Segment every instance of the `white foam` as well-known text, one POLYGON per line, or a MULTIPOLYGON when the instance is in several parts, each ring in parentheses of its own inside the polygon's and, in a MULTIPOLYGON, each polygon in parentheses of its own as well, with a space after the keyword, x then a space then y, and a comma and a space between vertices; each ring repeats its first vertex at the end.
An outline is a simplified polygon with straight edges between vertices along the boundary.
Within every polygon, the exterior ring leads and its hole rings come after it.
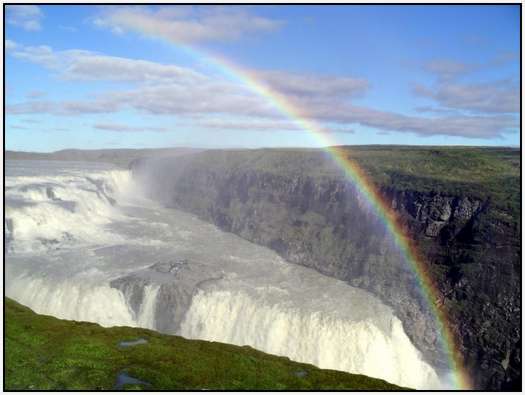
POLYGON ((122 238, 103 227, 122 217, 121 213, 115 203, 131 195, 130 190, 134 187, 129 170, 109 170, 92 173, 36 177, 28 176, 6 177, 6 217, 4 228, 9 228, 10 250, 30 252, 34 250, 39 251, 59 247, 64 248, 72 244, 84 243, 95 244, 122 242, 122 238))
MULTIPOLYGON (((422 360, 420 353, 412 344, 404 332, 400 321, 385 309, 389 323, 388 328, 384 328, 385 316, 375 318, 370 316, 356 320, 338 318, 336 315, 305 311, 295 306, 288 307, 284 304, 268 304, 261 298, 256 299, 243 292, 222 291, 201 292, 194 297, 190 308, 181 327, 181 335, 185 337, 243 345, 247 345, 272 354, 287 356, 294 360, 313 364, 322 368, 341 370, 381 378, 393 383, 419 389, 436 387, 438 378, 434 370, 422 360)), ((355 305, 354 310, 365 310, 367 306, 355 305)))
POLYGON ((146 285, 144 288, 144 299, 141 305, 137 321, 137 326, 150 329, 155 329, 155 318, 156 300, 157 296, 160 286, 150 285, 146 285))
POLYGON ((96 285, 91 282, 82 282, 77 279, 67 280, 58 283, 54 281, 48 281, 44 278, 18 277, 6 282, 6 295, 29 307, 39 314, 51 315, 59 318, 80 321, 96 322, 105 327, 117 326, 138 326, 133 319, 122 293, 106 285, 96 285))

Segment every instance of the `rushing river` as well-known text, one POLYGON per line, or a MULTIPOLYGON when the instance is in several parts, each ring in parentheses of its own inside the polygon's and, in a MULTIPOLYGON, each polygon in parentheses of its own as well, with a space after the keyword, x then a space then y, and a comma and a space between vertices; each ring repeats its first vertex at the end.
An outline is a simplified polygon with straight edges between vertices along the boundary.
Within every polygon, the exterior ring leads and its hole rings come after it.
POLYGON ((188 337, 251 346, 263 351, 326 368, 364 374, 414 388, 440 388, 441 384, 435 370, 424 361, 403 330, 402 324, 389 308, 369 293, 301 266, 285 262, 276 253, 218 229, 186 213, 162 207, 142 196, 140 185, 135 185, 130 172, 105 164, 74 162, 32 161, 6 161, 5 197, 6 209, 4 228, 6 251, 5 273, 6 295, 39 312, 62 318, 96 322, 104 326, 123 325, 144 327, 188 337))

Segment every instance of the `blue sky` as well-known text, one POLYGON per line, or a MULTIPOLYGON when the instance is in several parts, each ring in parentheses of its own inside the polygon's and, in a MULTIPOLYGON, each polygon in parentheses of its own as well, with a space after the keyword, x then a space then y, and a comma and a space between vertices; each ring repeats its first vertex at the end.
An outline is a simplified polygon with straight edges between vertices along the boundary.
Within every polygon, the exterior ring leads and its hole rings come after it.
POLYGON ((51 151, 66 148, 130 148, 175 146, 222 147, 320 146, 326 142, 303 128, 296 115, 313 123, 336 144, 519 145, 519 49, 519 6, 187 6, 16 6, 6 6, 5 64, 6 80, 6 148, 16 150, 51 151))

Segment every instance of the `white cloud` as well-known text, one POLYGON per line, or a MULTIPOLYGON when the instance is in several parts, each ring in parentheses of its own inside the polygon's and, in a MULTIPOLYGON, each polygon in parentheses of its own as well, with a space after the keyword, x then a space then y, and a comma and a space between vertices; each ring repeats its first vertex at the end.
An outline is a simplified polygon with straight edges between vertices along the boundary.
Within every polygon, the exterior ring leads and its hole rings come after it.
POLYGON ((322 96, 341 97, 361 96, 368 90, 368 81, 364 79, 324 75, 291 73, 279 71, 264 71, 254 73, 256 78, 262 81, 272 89, 287 95, 301 96, 322 95, 322 96))
POLYGON ((429 62, 424 65, 424 70, 428 72, 436 75, 439 79, 444 81, 456 78, 462 75, 464 75, 477 69, 480 66, 476 65, 466 64, 464 63, 441 59, 442 60, 436 60, 429 62))
POLYGON ((37 31, 41 29, 41 19, 43 18, 43 14, 39 7, 35 5, 18 5, 6 5, 6 20, 8 24, 19 27, 25 30, 30 31, 37 31))
POLYGON ((436 76, 437 80, 433 86, 415 85, 413 91, 415 95, 429 98, 437 102, 444 110, 486 114, 497 113, 517 113, 520 109, 520 89, 519 84, 508 80, 495 80, 486 82, 466 83, 461 79, 476 71, 491 71, 496 67, 515 60, 515 53, 504 53, 485 64, 471 65, 444 60, 429 62, 424 66, 424 70, 436 76))
POLYGON ((116 92, 108 96, 112 100, 126 105, 138 110, 153 114, 232 114, 256 117, 275 117, 279 114, 268 102, 252 93, 233 84, 218 84, 211 81, 206 83, 191 85, 167 84, 148 86, 141 86, 136 89, 120 92, 116 92))
POLYGON ((458 109, 472 112, 489 113, 518 113, 520 110, 520 89, 518 84, 503 80, 485 83, 471 84, 449 83, 440 83, 433 89, 427 88, 419 89, 415 92, 421 96, 432 98, 442 106, 449 109, 458 109))
POLYGON ((98 27, 108 28, 116 34, 122 34, 126 32, 136 32, 148 37, 159 38, 176 43, 191 43, 207 41, 230 41, 239 39, 249 34, 269 32, 275 31, 283 25, 282 21, 270 19, 251 14, 239 8, 227 8, 215 6, 205 8, 180 5, 173 5, 158 8, 154 10, 145 6, 109 8, 101 15, 92 21, 98 27))
MULTIPOLYGON (((199 103, 199 100, 205 100, 206 89, 200 93, 194 92, 189 96, 184 91, 167 87, 163 89, 147 87, 124 92, 109 93, 103 97, 86 101, 42 102, 34 101, 6 106, 7 114, 51 113, 57 115, 72 115, 106 113, 113 113, 126 109, 131 109, 155 115, 168 115, 191 120, 194 116, 202 116, 202 121, 196 121, 206 127, 227 129, 228 127, 249 130, 273 130, 283 130, 281 126, 290 127, 287 119, 270 108, 265 108, 265 103, 254 99, 249 104, 242 100, 236 101, 230 97, 219 97, 209 102, 199 103), (235 117, 252 117, 253 120, 246 122, 231 121, 227 123, 220 123, 212 119, 207 122, 205 118, 216 115, 235 117), (255 119, 267 119, 263 122, 255 119)), ((445 135, 472 138, 496 138, 519 127, 519 122, 512 116, 503 115, 491 116, 444 116, 432 118, 410 116, 363 107, 358 107, 348 103, 338 103, 328 99, 323 105, 320 100, 314 105, 310 102, 302 104, 296 103, 304 114, 323 125, 337 124, 338 128, 326 127, 326 131, 344 132, 345 128, 352 130, 351 126, 358 124, 386 131, 408 132, 423 136, 445 135)))
MULTIPOLYGON (((71 115, 113 113, 125 110, 150 114, 154 116, 173 116, 195 122, 210 128, 253 130, 293 130, 295 124, 271 102, 249 90, 249 87, 225 80, 216 75, 212 77, 188 68, 142 60, 114 57, 82 50, 54 51, 49 46, 27 47, 18 44, 12 55, 40 64, 54 71, 62 78, 73 80, 99 80, 132 82, 131 86, 101 93, 97 96, 79 100, 57 101, 33 100, 6 106, 6 111, 11 114, 49 113, 57 115, 71 115)), ((497 138, 508 132, 517 130, 519 123, 515 116, 508 114, 496 114, 492 105, 509 106, 515 105, 516 97, 511 95, 505 100, 501 94, 496 101, 495 93, 504 89, 490 86, 469 88, 466 92, 457 89, 442 95, 427 87, 421 87, 419 93, 439 100, 441 105, 472 109, 477 107, 479 111, 475 114, 460 111, 423 116, 411 116, 354 105, 351 100, 365 93, 369 83, 365 80, 342 76, 311 75, 277 71, 248 71, 272 92, 277 93, 302 116, 318 122, 329 130, 338 132, 351 131, 355 125, 363 125, 385 131, 409 132, 422 136, 444 135, 474 138, 497 138), (488 102, 485 96, 493 97, 488 102)), ((136 127, 103 124, 99 124, 99 129, 106 130, 136 131, 136 127)))
POLYGON ((39 64, 51 69, 56 68, 62 66, 59 58, 54 52, 51 47, 45 45, 35 46, 26 46, 18 45, 10 51, 11 55, 17 58, 26 60, 35 63, 39 64))
POLYGON ((45 96, 46 96, 47 93, 43 91, 38 90, 35 90, 28 92, 26 95, 27 98, 34 99, 39 98, 45 96))
POLYGON ((285 131, 303 130, 300 126, 293 122, 282 121, 272 120, 274 121, 264 120, 254 120, 252 119, 236 121, 221 119, 210 119, 204 118, 204 120, 195 122, 205 128, 227 130, 245 130, 249 131, 253 130, 260 131, 276 131, 280 130, 285 131))
POLYGON ((148 61, 103 55, 88 51, 78 50, 55 51, 50 47, 45 45, 37 46, 24 46, 16 45, 11 51, 12 56, 39 64, 58 73, 62 78, 72 80, 95 80, 118 81, 136 81, 141 82, 162 80, 162 82, 184 80, 194 82, 204 79, 203 75, 190 69, 173 65, 166 65, 148 61))
POLYGON ((169 129, 161 127, 141 126, 138 127, 120 124, 108 123, 98 124, 93 125, 93 128, 101 130, 111 131, 124 132, 165 132, 169 129))
POLYGON ((5 42, 5 48, 6 52, 15 49, 17 46, 16 42, 15 42, 11 40, 6 39, 5 42))
POLYGON ((346 123, 350 124, 355 123, 382 130, 414 133, 420 136, 431 136, 440 135, 457 136, 469 138, 499 138, 505 133, 518 129, 519 123, 514 116, 500 115, 493 116, 487 115, 464 115, 432 117, 433 118, 411 116, 385 111, 378 110, 346 104, 338 105, 334 103, 328 103, 323 107, 314 107, 310 109, 313 118, 334 122, 346 123))
POLYGON ((136 81, 142 82, 151 81, 173 82, 182 80, 195 82, 203 79, 204 77, 198 73, 186 68, 173 65, 166 65, 148 61, 108 56, 91 53, 78 53, 71 51, 67 51, 61 55, 66 59, 67 65, 62 72, 62 76, 67 79, 88 80, 136 81))
MULTIPOLYGON (((191 119, 192 123, 209 129, 232 130, 257 131, 302 131, 305 129, 296 122, 290 121, 260 119, 243 119, 239 120, 221 119, 210 119, 207 117, 202 117, 202 120, 197 117, 192 117, 191 119)), ((344 125, 331 124, 326 126, 326 131, 329 132, 343 133, 350 134, 355 132, 351 129, 344 125)))

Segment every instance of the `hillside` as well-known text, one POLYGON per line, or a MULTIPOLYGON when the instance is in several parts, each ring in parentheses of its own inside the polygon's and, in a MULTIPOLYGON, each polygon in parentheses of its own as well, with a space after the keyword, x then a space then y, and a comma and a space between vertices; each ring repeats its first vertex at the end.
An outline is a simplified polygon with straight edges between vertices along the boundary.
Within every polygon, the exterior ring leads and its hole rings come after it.
POLYGON ((4 366, 4 390, 113 390, 118 389, 163 390, 304 390, 395 390, 401 388, 378 379, 336 371, 319 369, 311 365, 294 362, 284 357, 269 355, 246 346, 242 347, 220 343, 186 339, 176 336, 163 335, 147 329, 123 327, 104 328, 96 324, 62 320, 38 314, 10 299, 5 299, 4 366))

